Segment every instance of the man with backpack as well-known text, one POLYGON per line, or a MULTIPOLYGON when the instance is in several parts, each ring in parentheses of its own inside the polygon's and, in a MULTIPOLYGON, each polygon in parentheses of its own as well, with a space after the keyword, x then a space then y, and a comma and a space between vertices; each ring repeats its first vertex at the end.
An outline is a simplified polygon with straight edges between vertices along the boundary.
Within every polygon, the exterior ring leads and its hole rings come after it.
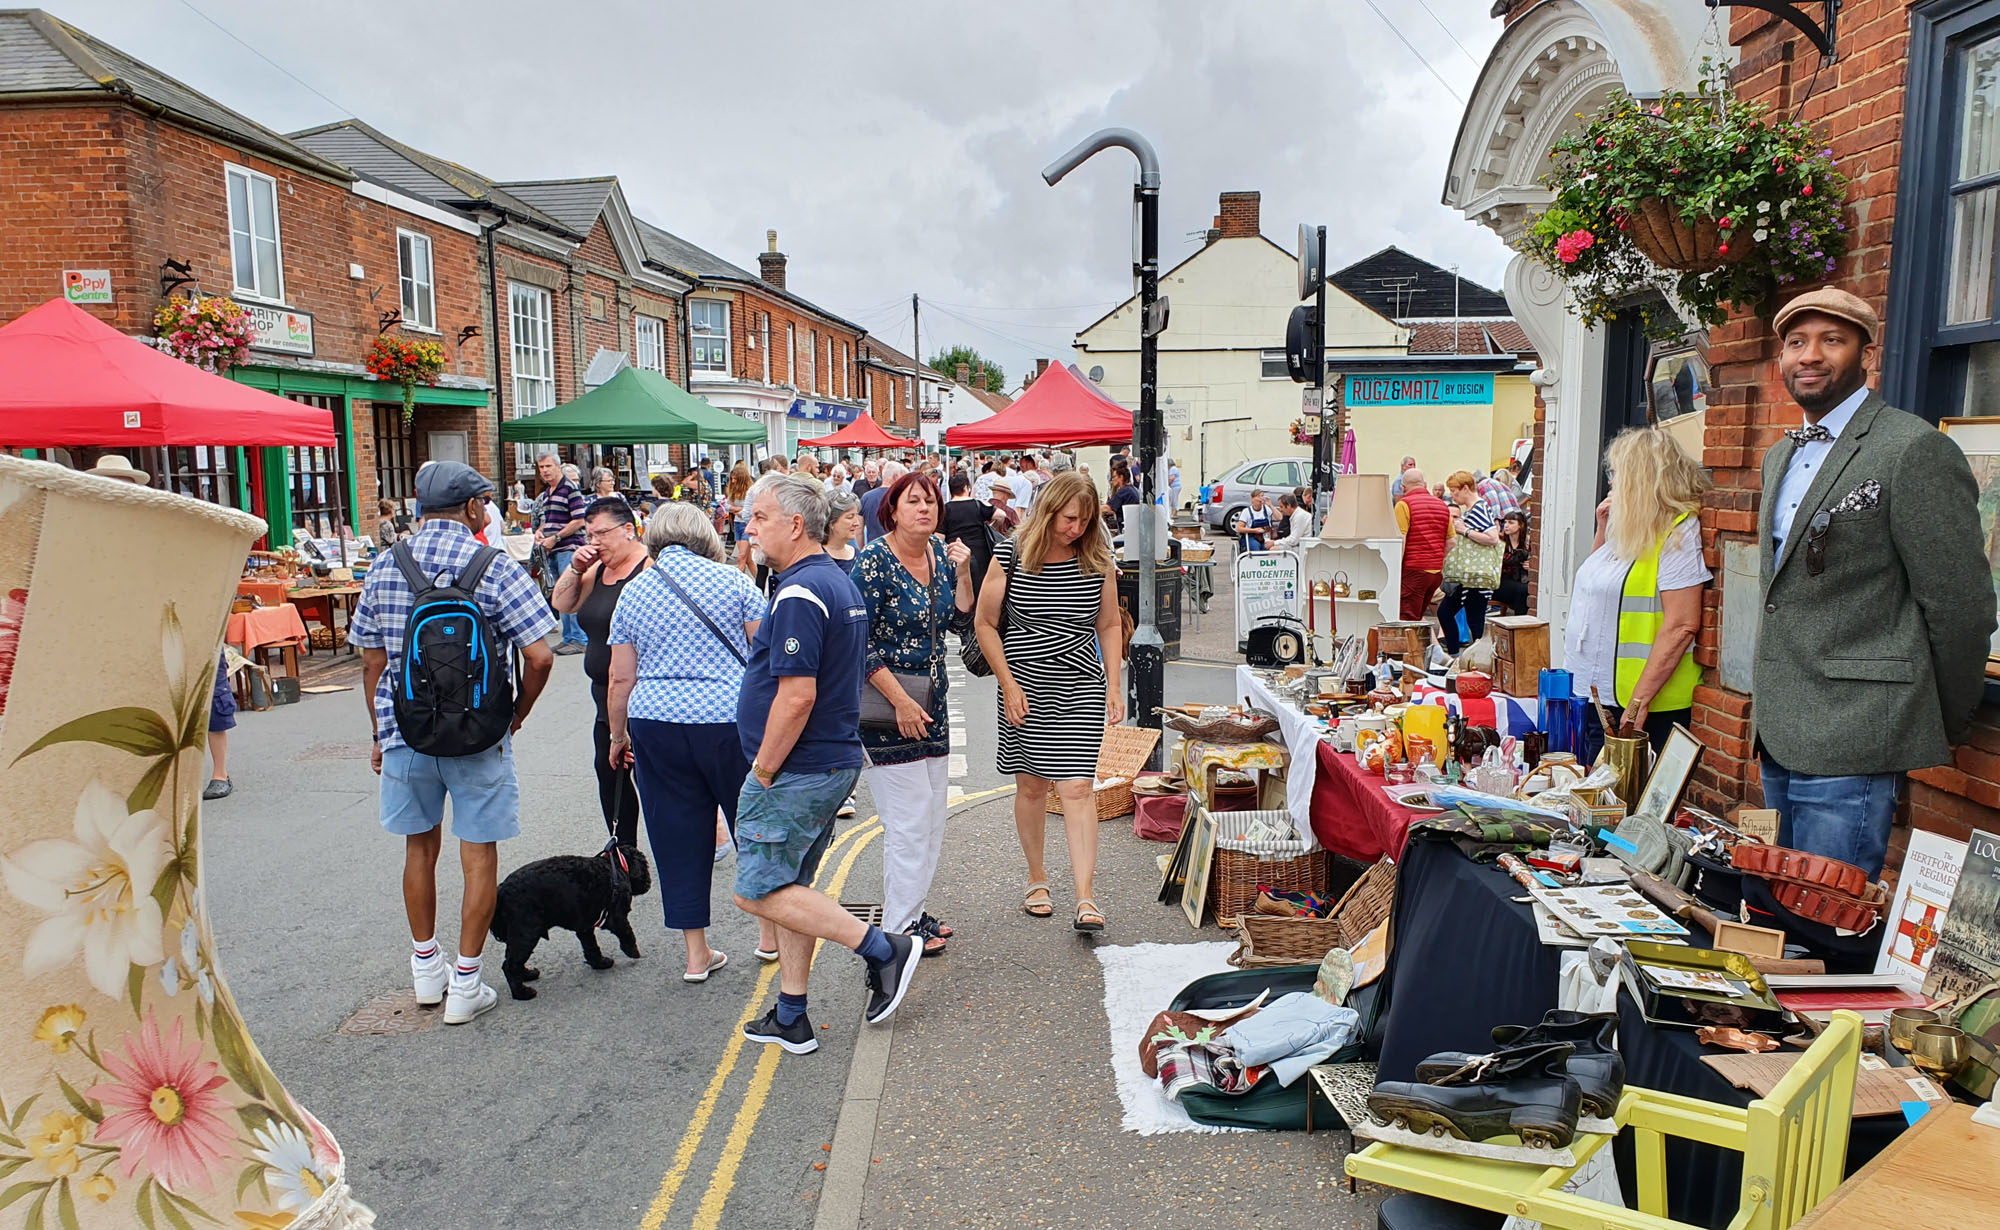
POLYGON ((374 735, 371 765, 380 776, 379 808, 382 827, 405 838, 404 900, 414 946, 411 967, 418 1004, 445 1003, 444 1023, 463 1024, 494 1005, 498 994, 480 979, 481 955, 497 897, 497 841, 519 834, 518 787, 509 745, 549 678, 554 658, 544 639, 557 623, 526 572, 497 547, 482 546, 475 538, 493 484, 462 462, 440 462, 424 467, 415 480, 421 528, 376 560, 351 618, 350 641, 360 649, 374 735), (435 936, 437 871, 445 798, 449 797, 465 883, 457 964, 444 957, 435 936), (508 667, 515 650, 522 662, 517 682, 508 667))

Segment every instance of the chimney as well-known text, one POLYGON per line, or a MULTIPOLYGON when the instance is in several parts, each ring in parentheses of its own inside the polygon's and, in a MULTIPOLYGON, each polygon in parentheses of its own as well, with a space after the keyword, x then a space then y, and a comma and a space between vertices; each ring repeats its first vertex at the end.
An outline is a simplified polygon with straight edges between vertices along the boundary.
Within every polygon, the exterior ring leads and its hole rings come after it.
MULTIPOLYGON (((776 229, 769 229, 767 233, 767 250, 759 255, 759 271, 761 279, 771 286, 781 290, 786 289, 786 256, 779 250, 776 229)), ((1253 202, 1253 222, 1255 207, 1253 202)))
POLYGON ((988 391, 989 379, 987 371, 982 367, 976 378, 976 386, 977 391, 984 392, 988 391))
POLYGON ((1037 362, 1035 375, 1038 377, 1044 373, 1050 364, 1049 358, 1038 358, 1037 362))
POLYGON ((1260 234, 1260 192, 1254 191, 1221 192, 1218 225, 1222 238, 1257 238, 1260 234))
POLYGON ((970 368, 968 364, 961 363, 956 366, 956 382, 961 385, 969 386, 970 368))

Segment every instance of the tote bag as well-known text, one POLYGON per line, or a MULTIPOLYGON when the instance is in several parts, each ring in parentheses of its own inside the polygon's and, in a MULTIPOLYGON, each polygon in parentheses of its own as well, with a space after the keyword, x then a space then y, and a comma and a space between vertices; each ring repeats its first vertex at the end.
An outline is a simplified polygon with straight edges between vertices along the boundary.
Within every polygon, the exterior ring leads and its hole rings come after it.
POLYGON ((1453 537, 1443 563, 1442 580, 1446 583, 1456 583, 1464 587, 1489 591, 1499 586, 1504 550, 1504 543, 1497 542, 1490 546, 1479 545, 1461 533, 1453 537))

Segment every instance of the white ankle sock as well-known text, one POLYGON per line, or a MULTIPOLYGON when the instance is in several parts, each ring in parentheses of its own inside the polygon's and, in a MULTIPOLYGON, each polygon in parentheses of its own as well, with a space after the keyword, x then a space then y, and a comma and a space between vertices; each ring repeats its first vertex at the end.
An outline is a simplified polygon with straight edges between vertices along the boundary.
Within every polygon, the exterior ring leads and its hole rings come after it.
POLYGON ((469 957, 461 954, 458 958, 452 974, 452 983, 468 987, 480 980, 482 957, 477 955, 469 957))
POLYGON ((442 955, 434 938, 419 941, 413 939, 413 948, 414 954, 419 961, 429 962, 437 959, 442 955))

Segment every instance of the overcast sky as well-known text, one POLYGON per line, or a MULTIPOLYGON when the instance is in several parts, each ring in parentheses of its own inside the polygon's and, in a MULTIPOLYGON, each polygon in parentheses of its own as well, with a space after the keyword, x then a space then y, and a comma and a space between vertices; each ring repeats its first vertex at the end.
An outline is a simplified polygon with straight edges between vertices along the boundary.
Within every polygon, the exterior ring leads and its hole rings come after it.
POLYGON ((792 289, 907 351, 911 291, 925 299, 923 352, 961 341, 1002 362, 1012 384, 1036 354, 1068 357, 1072 333, 1129 294, 1129 154, 1109 150, 1052 190, 1038 170, 1095 128, 1133 126, 1155 143, 1164 169, 1162 257, 1169 266, 1193 251, 1222 190, 1261 190, 1263 233, 1290 250, 1301 220, 1328 225, 1331 268, 1394 244, 1496 289, 1509 254, 1494 236, 1438 203, 1452 139, 1481 62, 1501 28, 1486 0, 1372 0, 1326 0, 1293 3, 1118 0, 686 3, 630 0, 272 3, 267 0, 45 0, 55 14, 281 132, 353 114, 411 144, 500 180, 616 175, 637 214, 752 270, 767 227, 778 229, 792 289))

